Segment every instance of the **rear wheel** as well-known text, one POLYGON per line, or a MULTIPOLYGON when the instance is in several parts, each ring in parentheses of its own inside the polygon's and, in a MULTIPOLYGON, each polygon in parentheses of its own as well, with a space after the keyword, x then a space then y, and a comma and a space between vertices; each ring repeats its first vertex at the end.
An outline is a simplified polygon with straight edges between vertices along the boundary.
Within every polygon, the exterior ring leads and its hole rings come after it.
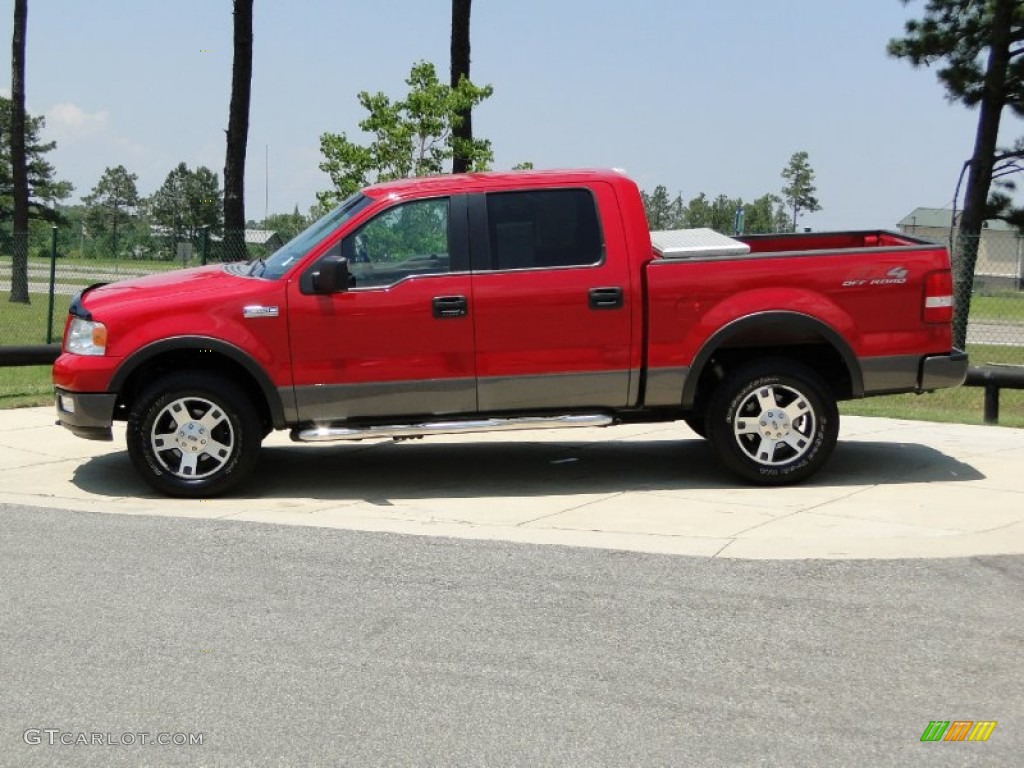
POLYGON ((766 485, 779 485, 798 482, 812 475, 822 467, 832 453, 838 437, 839 416, 835 398, 817 374, 804 366, 785 359, 770 359, 748 365, 729 375, 715 391, 710 401, 706 424, 709 438, 720 459, 730 470, 749 481, 766 485))
POLYGON ((129 418, 127 437, 128 450, 134 465, 145 481, 156 489, 169 495, 185 497, 208 497, 224 493, 242 481, 254 469, 263 432, 253 403, 236 385, 218 375, 203 372, 174 373, 157 381, 137 399, 129 418))

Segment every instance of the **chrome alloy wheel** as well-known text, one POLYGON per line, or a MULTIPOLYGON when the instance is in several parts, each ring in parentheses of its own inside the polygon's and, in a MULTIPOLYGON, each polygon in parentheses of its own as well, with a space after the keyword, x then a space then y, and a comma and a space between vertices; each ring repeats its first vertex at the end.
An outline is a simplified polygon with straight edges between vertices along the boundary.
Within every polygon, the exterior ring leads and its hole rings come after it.
POLYGON ((173 400, 161 410, 153 422, 150 432, 150 441, 153 454, 166 471, 179 478, 192 480, 207 477, 217 472, 229 461, 236 446, 236 437, 231 422, 220 406, 205 398, 194 395, 173 400))
POLYGON ((811 449, 816 428, 814 410, 805 395, 793 387, 781 384, 773 384, 753 390, 737 408, 733 420, 733 431, 735 439, 741 450, 751 460, 762 466, 775 466, 792 462, 800 458, 811 449))

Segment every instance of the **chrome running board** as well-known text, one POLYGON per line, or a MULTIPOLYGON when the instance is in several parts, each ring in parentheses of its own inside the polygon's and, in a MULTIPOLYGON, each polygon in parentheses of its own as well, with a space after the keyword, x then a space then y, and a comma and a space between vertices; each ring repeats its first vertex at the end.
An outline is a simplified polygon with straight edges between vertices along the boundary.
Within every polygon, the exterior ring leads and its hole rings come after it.
POLYGON ((541 417, 494 418, 471 421, 433 422, 414 424, 372 426, 357 428, 326 425, 292 429, 291 439, 298 442, 318 442, 383 438, 411 438, 441 434, 457 434, 500 431, 584 427, 604 427, 614 423, 614 418, 606 414, 584 414, 541 417))

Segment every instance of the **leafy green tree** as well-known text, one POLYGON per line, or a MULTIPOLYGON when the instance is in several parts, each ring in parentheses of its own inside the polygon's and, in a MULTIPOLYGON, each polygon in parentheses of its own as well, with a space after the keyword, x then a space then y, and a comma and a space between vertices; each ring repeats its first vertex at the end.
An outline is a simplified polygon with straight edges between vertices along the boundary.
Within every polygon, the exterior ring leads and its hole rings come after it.
POLYGON ((191 171, 183 161, 169 173, 163 184, 147 201, 148 211, 154 222, 169 232, 173 244, 184 241, 197 244, 202 227, 210 227, 211 232, 219 234, 221 230, 222 195, 217 174, 202 165, 191 171))
POLYGON ((1019 116, 1024 115, 1024 26, 1024 3, 1019 0, 927 0, 923 18, 907 21, 905 28, 906 37, 889 41, 888 50, 891 56, 907 59, 914 67, 938 64, 937 74, 951 100, 979 110, 972 155, 967 165, 968 175, 956 251, 955 275, 958 291, 953 323, 955 344, 962 348, 966 342, 967 324, 980 236, 984 221, 1008 202, 989 199, 997 157, 998 138, 1002 113, 1006 107, 1019 116))
POLYGON ((651 194, 641 191, 641 196, 647 217, 649 229, 654 230, 669 230, 683 228, 686 223, 686 212, 681 196, 671 199, 666 188, 659 184, 651 194))
POLYGON ((745 203, 742 198, 732 198, 721 194, 712 200, 704 192, 684 203, 680 194, 674 199, 670 199, 666 188, 660 185, 651 193, 640 191, 650 229, 710 228, 727 235, 734 235, 737 211, 742 207, 744 213, 743 234, 760 234, 790 231, 791 224, 781 197, 768 192, 750 203, 745 203))
POLYGON ((121 225, 132 220, 141 201, 136 187, 137 175, 128 172, 122 164, 113 168, 107 167, 100 179, 89 195, 82 197, 83 202, 88 208, 87 222, 91 230, 98 233, 110 232, 113 254, 118 254, 118 232, 121 225))
POLYGON ((58 209, 58 203, 71 195, 73 184, 55 178, 55 169, 45 156, 57 146, 55 142, 42 142, 39 136, 45 124, 45 118, 26 115, 24 145, 28 165, 27 176, 29 194, 28 207, 28 240, 24 234, 12 238, 12 232, 26 232, 13 227, 14 198, 13 169, 11 159, 12 115, 12 101, 0 96, 0 200, 0 235, 10 243, 8 252, 13 252, 11 302, 24 303, 29 301, 27 271, 30 238, 35 249, 35 239, 32 233, 45 231, 45 237, 49 238, 49 226, 39 227, 37 222, 58 223, 64 221, 58 209))
MULTIPOLYGON (((371 182, 443 173, 453 154, 453 124, 464 110, 473 108, 492 94, 492 86, 477 87, 464 78, 455 89, 440 82, 433 64, 421 61, 413 66, 406 82, 410 90, 404 99, 392 102, 384 93, 371 94, 365 91, 358 95, 359 104, 370 113, 358 126, 373 138, 367 146, 350 141, 345 134, 324 133, 321 137, 321 150, 324 160, 318 167, 329 175, 334 188, 318 194, 318 200, 325 205, 341 200, 371 182)), ((489 140, 473 139, 464 148, 472 170, 484 170, 494 158, 489 140)))
POLYGON ((814 183, 815 174, 809 163, 807 151, 800 151, 793 154, 786 168, 780 173, 787 183, 782 190, 782 196, 788 207, 792 212, 792 230, 796 230, 798 219, 801 212, 814 212, 822 209, 816 196, 816 187, 814 183))
POLYGON ((699 195, 691 199, 686 205, 684 221, 687 228, 711 228, 713 221, 713 213, 711 201, 709 202, 705 193, 701 192, 699 195))
POLYGON ((1024 172, 1024 138, 1018 138, 1012 148, 1000 150, 997 154, 993 168, 993 185, 996 189, 991 192, 989 200, 989 217, 1003 220, 1020 229, 1024 229, 1024 207, 1015 206, 1012 194, 1017 188, 1014 176, 1024 172))
POLYGON ((286 242, 304 229, 308 224, 310 220, 299 212, 298 206, 296 206, 291 214, 272 214, 266 217, 261 228, 276 232, 281 237, 282 241, 286 242))
POLYGON ((702 192, 696 197, 691 199, 686 207, 684 216, 685 226, 691 228, 710 228, 722 233, 730 235, 734 234, 735 217, 737 209, 742 205, 742 199, 732 199, 725 195, 719 195, 713 200, 709 200, 706 194, 702 192))
POLYGON ((224 173, 224 218, 225 230, 224 251, 240 258, 246 254, 245 243, 244 181, 249 121, 252 69, 253 35, 253 0, 234 0, 232 85, 230 98, 224 173))
MULTIPOLYGON (((63 221, 57 207, 57 203, 69 197, 74 188, 72 184, 55 178, 55 169, 45 156, 57 146, 54 141, 43 143, 40 139, 40 134, 45 126, 45 117, 27 115, 25 123, 25 149, 28 162, 28 185, 30 194, 28 212, 29 220, 42 220, 53 223, 63 221)), ((0 134, 5 138, 0 144, 0 223, 5 224, 13 220, 13 173, 9 143, 6 138, 12 136, 12 101, 0 95, 0 134)))
POLYGON ((733 199, 721 193, 711 204, 711 220, 710 227, 718 232, 728 235, 734 234, 736 213, 743 203, 741 198, 733 199))
POLYGON ((744 205, 744 234, 762 234, 788 231, 790 226, 788 215, 782 205, 782 200, 776 195, 768 193, 744 205))

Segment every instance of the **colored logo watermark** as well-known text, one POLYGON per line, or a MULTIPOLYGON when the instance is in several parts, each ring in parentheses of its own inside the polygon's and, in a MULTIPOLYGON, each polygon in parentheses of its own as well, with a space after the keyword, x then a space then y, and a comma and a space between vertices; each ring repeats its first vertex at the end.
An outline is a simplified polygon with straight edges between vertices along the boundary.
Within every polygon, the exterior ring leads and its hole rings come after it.
POLYGON ((967 741, 988 741, 998 721, 930 721, 920 738, 921 742, 952 741, 962 742, 967 741))

